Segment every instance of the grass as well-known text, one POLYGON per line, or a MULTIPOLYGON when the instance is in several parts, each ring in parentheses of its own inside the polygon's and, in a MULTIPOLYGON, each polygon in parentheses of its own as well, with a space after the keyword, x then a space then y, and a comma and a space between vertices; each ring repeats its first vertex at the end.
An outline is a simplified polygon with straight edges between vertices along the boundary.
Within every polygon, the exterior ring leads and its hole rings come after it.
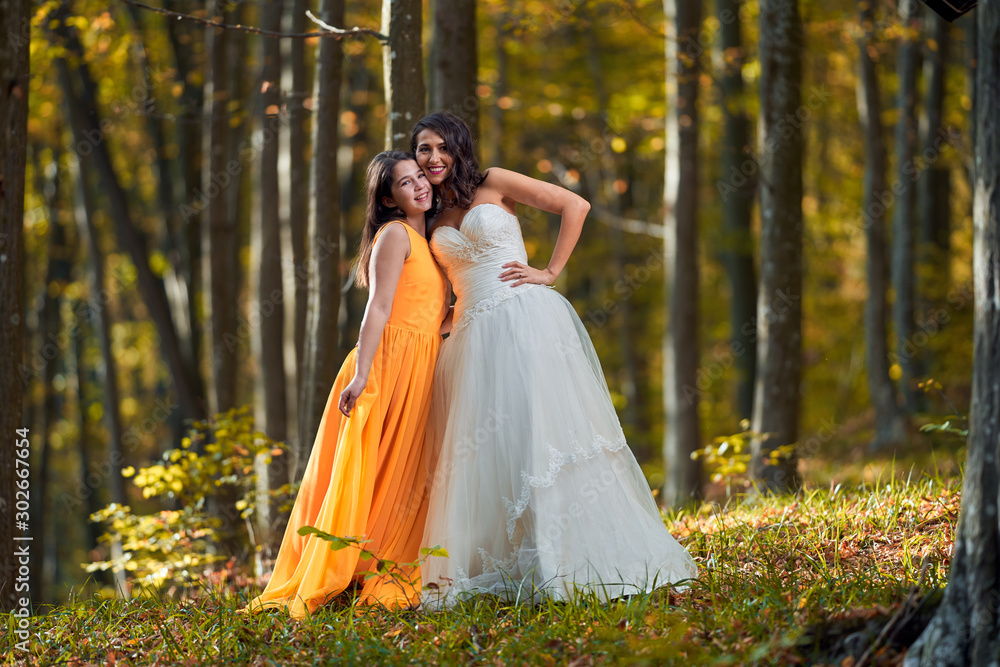
MULTIPOLYGON (((15 618, 4 617, 6 631, 0 634, 0 653, 10 665, 88 664, 211 665, 433 664, 508 665, 692 665, 853 664, 853 658, 829 654, 831 627, 892 614, 917 580, 923 558, 929 563, 924 588, 944 586, 959 507, 959 480, 936 478, 806 492, 795 497, 760 498, 666 516, 668 527, 699 561, 700 577, 684 594, 662 591, 605 605, 586 600, 576 604, 508 605, 486 597, 445 612, 355 610, 348 602, 331 603, 305 622, 292 622, 282 612, 267 612, 247 618, 236 613, 254 591, 230 585, 196 591, 189 599, 176 600, 165 596, 131 600, 81 599, 31 619, 29 652, 13 651, 15 618)), ((900 652, 889 646, 876 653, 875 665, 899 664, 900 652)))

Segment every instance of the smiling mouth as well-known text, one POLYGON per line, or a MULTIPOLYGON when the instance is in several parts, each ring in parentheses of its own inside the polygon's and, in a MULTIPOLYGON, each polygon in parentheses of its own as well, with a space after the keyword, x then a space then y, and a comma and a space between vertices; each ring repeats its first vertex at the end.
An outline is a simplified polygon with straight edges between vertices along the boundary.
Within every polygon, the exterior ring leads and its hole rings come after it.
POLYGON ((422 202, 426 201, 428 197, 429 193, 424 193, 424 194, 415 198, 415 201, 422 202))
POLYGON ((435 167, 429 167, 429 170, 431 173, 436 175, 439 174, 445 170, 445 166, 439 166, 435 167))

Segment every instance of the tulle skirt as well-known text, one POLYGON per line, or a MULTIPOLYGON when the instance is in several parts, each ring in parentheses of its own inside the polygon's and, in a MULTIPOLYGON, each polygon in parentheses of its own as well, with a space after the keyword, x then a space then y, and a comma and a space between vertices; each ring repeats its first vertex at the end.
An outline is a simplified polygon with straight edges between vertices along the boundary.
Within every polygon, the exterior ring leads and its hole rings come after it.
POLYGON ((423 602, 428 607, 447 605, 472 594, 495 594, 508 601, 537 601, 543 598, 567 599, 592 594, 606 600, 688 580, 698 575, 693 559, 666 529, 643 474, 625 440, 596 354, 585 328, 569 302, 556 291, 538 286, 478 312, 442 344, 435 372, 434 391, 428 425, 427 453, 431 488, 423 545, 446 549, 448 556, 430 556, 422 566, 423 602))

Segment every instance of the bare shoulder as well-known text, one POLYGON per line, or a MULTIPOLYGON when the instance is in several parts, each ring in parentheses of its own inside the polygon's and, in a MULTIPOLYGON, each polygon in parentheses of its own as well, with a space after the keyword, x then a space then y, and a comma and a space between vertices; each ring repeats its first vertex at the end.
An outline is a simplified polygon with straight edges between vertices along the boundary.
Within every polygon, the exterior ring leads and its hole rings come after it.
POLYGON ((396 220, 387 223, 378 231, 375 243, 374 251, 379 253, 386 252, 392 253, 399 252, 404 253, 408 258, 410 251, 410 245, 409 234, 406 228, 406 223, 396 220))

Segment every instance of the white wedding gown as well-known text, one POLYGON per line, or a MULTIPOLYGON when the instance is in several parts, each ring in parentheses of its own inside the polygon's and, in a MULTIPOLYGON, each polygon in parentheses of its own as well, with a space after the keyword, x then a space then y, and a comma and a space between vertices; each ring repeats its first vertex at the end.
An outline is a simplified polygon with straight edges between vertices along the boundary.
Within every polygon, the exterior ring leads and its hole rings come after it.
POLYGON ((428 607, 446 606, 468 595, 491 593, 510 601, 538 601, 544 597, 571 599, 583 592, 607 600, 694 578, 698 573, 690 554, 667 532, 645 479, 625 440, 595 352, 585 328, 569 302, 554 289, 528 284, 515 287, 498 279, 504 263, 527 259, 517 218, 496 204, 481 204, 467 212, 460 230, 443 226, 434 232, 430 247, 458 294, 452 334, 444 341, 437 362, 427 444, 431 479, 430 498, 423 545, 447 549, 448 557, 431 556, 422 564, 423 602, 428 607))

